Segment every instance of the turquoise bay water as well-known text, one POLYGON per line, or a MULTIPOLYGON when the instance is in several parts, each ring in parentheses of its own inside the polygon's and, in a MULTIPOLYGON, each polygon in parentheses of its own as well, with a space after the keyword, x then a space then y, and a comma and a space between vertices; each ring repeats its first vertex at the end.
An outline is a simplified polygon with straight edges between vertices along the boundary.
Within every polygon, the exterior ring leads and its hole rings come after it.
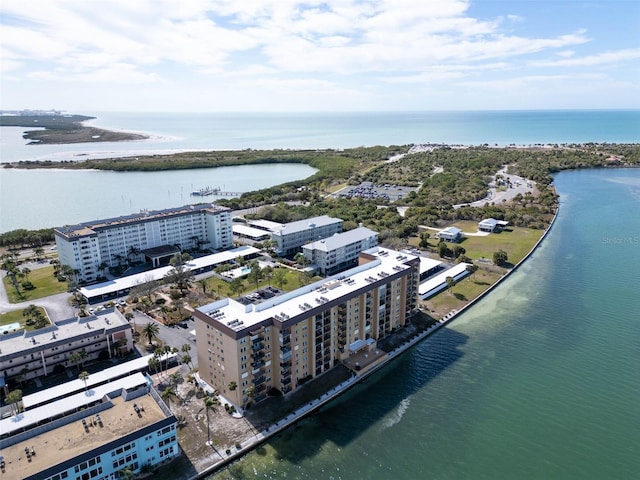
POLYGON ((0 232, 21 228, 29 229, 55 227, 138 212, 143 209, 154 210, 216 200, 218 196, 197 197, 191 196, 190 192, 209 186, 227 192, 238 193, 260 189, 305 178, 314 174, 316 170, 306 165, 298 164, 276 164, 272 165, 250 165, 190 170, 150 172, 116 172, 92 170, 34 170, 0 169, 0 232))
POLYGON ((591 142, 632 143, 640 141, 640 110, 569 110, 541 111, 407 112, 318 113, 212 113, 208 114, 170 113, 92 112, 85 113, 98 118, 90 124, 100 127, 115 130, 147 132, 153 136, 149 140, 131 142, 61 145, 26 145, 22 137, 22 128, 6 127, 0 128, 0 162, 40 159, 58 160, 121 156, 125 154, 165 153, 186 150, 300 148, 343 148, 378 145, 402 145, 422 143, 525 145, 543 143, 578 143, 591 142))
POLYGON ((544 243, 523 266, 486 299, 376 375, 314 415, 211 478, 216 479, 259 478, 280 479, 517 479, 635 479, 640 469, 640 214, 640 168, 563 172, 554 178, 562 203, 557 221, 544 243))

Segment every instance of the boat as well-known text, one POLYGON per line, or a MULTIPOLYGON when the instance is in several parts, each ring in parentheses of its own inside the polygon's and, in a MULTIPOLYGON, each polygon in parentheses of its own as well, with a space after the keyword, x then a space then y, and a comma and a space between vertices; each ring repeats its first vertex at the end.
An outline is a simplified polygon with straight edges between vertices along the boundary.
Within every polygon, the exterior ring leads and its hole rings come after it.
POLYGON ((220 188, 206 187, 198 190, 192 191, 191 194, 193 196, 208 196, 213 195, 220 192, 220 188))

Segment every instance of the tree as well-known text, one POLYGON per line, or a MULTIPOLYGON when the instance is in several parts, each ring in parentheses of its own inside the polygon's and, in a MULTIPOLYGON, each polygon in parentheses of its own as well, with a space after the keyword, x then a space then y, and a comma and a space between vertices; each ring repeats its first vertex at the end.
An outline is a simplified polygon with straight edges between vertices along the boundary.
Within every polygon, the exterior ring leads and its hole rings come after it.
POLYGON ((29 281, 28 275, 32 272, 31 271, 28 267, 24 267, 21 272, 24 276, 27 282, 29 281))
POLYGON ((246 390, 247 401, 243 404, 243 409, 245 409, 249 402, 254 399, 257 393, 256 388, 254 385, 250 385, 246 390))
POLYGON ((477 265, 473 264, 470 264, 465 267, 465 270, 468 271, 471 278, 479 268, 477 265))
POLYGON ((457 258, 466 253, 466 249, 465 248, 461 246, 456 244, 453 248, 453 255, 456 259, 457 258))
POLYGON ((167 386, 164 390, 161 395, 161 398, 166 402, 169 407, 170 409, 170 406, 171 402, 178 396, 174 390, 171 386, 167 386))
POLYGON ((132 480, 135 478, 135 474, 131 466, 129 465, 118 471, 118 478, 122 479, 123 480, 132 480))
POLYGON ((159 328, 157 324, 153 322, 148 322, 142 329, 142 331, 143 335, 147 337, 149 341, 149 346, 153 345, 153 340, 157 338, 159 334, 159 328))
POLYGON ((152 368, 155 372, 158 380, 159 380, 159 376, 160 362, 158 358, 154 355, 149 359, 148 364, 150 371, 152 368))
POLYGON ((90 376, 90 375, 87 371, 83 371, 79 373, 78 378, 79 379, 83 381, 85 385, 85 390, 87 390, 87 382, 90 376))
POLYGON ((29 306, 24 309, 23 310, 22 315, 27 318, 27 323, 31 323, 29 321, 34 319, 36 315, 39 311, 39 309, 36 305, 32 304, 29 305, 29 306))
POLYGON ((247 277, 250 282, 255 282, 256 286, 256 291, 259 287, 259 283, 263 276, 263 269, 260 267, 258 262, 254 260, 254 261, 249 262, 250 271, 247 277))
POLYGON ((443 258, 451 255, 452 251, 451 250, 444 241, 440 241, 438 245, 438 253, 441 258, 443 258))
POLYGON ((234 296, 244 289, 244 283, 241 277, 235 277, 228 285, 228 289, 231 296, 234 296))
POLYGON ((279 269, 276 269, 273 275, 274 282, 281 290, 285 284, 286 285, 288 281, 287 277, 287 273, 286 269, 282 268, 277 268, 279 269))
POLYGON ((127 255, 127 259, 131 258, 130 263, 133 263, 133 258, 137 257, 141 252, 140 248, 138 246, 132 245, 128 250, 127 255))
POLYGON ((192 357, 188 354, 186 353, 182 355, 181 360, 182 363, 185 364, 189 365, 189 366, 193 371, 193 366, 191 362, 192 362, 192 357))
POLYGON ((170 283, 174 285, 180 290, 182 294, 188 289, 193 279, 193 272, 185 267, 186 262, 191 259, 191 256, 186 253, 178 253, 172 257, 169 263, 174 267, 165 275, 165 279, 170 283))
POLYGON ((206 408, 207 426, 207 446, 212 444, 210 437, 210 430, 209 411, 219 404, 219 399, 215 396, 207 396, 204 400, 205 410, 206 408))
POLYGON ((495 265, 502 266, 508 261, 508 257, 507 253, 503 250, 499 250, 493 253, 493 262, 495 265))
POLYGON ((34 248, 33 252, 35 256, 37 261, 41 260, 44 254, 44 250, 43 247, 37 247, 35 248, 34 248))
POLYGON ((430 237, 430 234, 426 232, 422 232, 420 236, 420 241, 419 246, 421 249, 425 249, 429 248, 430 245, 428 241, 430 237))
POLYGON ((450 294, 452 293, 452 289, 456 284, 456 282, 454 278, 450 276, 446 277, 446 282, 448 286, 448 289, 450 294))
POLYGON ((108 265, 107 263, 103 261, 98 266, 98 270, 101 277, 104 276, 104 271, 108 269, 108 265))
POLYGON ((231 381, 228 385, 228 390, 231 392, 236 392, 235 395, 236 404, 238 404, 239 403, 237 399, 237 392, 238 386, 236 382, 235 381, 231 381))
POLYGON ((19 403, 22 399, 22 390, 16 389, 8 393, 5 399, 6 403, 11 404, 11 409, 13 414, 17 414, 19 411, 19 403))
POLYGON ((75 352, 69 356, 69 362, 77 366, 78 366, 78 373, 80 373, 80 365, 81 357, 79 353, 80 352, 75 352))
POLYGON ((37 330, 38 329, 46 327, 49 323, 49 322, 45 316, 40 309, 37 309, 35 313, 34 320, 34 326, 37 330))

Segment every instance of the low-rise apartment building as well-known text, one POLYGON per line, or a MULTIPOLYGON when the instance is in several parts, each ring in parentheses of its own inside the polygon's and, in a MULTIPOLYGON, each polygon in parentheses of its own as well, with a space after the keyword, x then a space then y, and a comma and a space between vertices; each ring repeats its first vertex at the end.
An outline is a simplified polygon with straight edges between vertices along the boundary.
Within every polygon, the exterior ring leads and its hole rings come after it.
POLYGON ((76 225, 56 228, 54 231, 60 263, 68 266, 75 271, 79 282, 92 282, 101 277, 103 268, 125 265, 128 261, 142 261, 146 259, 153 261, 154 266, 159 266, 163 257, 165 261, 179 249, 208 248, 214 250, 224 250, 233 247, 232 221, 230 209, 212 204, 186 206, 155 211, 146 211, 136 214, 87 222, 76 225))
POLYGON ((378 341, 405 325, 408 319, 417 310, 419 277, 419 257, 377 247, 361 253, 358 266, 339 274, 302 288, 270 299, 262 303, 245 305, 232 299, 224 299, 201 307, 195 310, 199 373, 201 378, 228 400, 241 408, 251 401, 257 402, 265 398, 268 392, 278 391, 285 394, 294 390, 308 380, 322 374, 342 362, 352 364, 357 372, 360 365, 352 360, 361 355, 365 358, 381 353, 376 350, 378 341))
POLYGON ((307 219, 280 225, 273 225, 270 227, 271 235, 271 240, 276 243, 275 249, 278 254, 282 256, 287 256, 299 252, 302 246, 311 242, 329 237, 334 234, 342 232, 343 220, 323 215, 307 219))
POLYGON ((122 471, 127 469, 135 475, 172 459, 180 454, 177 438, 177 420, 153 388, 148 377, 140 373, 133 374, 96 386, 90 386, 84 391, 66 396, 55 401, 0 420, 0 447, 2 454, 2 478, 8 480, 115 480, 122 477, 122 471))
POLYGON ((110 358, 130 351, 133 347, 132 333, 130 324, 116 308, 109 308, 87 317, 73 318, 57 322, 48 327, 31 331, 22 330, 15 333, 0 336, 0 372, 6 383, 10 384, 62 372, 67 368, 76 368, 72 356, 81 352, 83 363, 102 358, 110 358))
POLYGON ((360 252, 377 246, 378 242, 378 233, 371 230, 365 227, 358 227, 358 228, 306 244, 302 248, 302 252, 312 265, 316 266, 319 272, 325 275, 331 275, 356 265, 360 252))

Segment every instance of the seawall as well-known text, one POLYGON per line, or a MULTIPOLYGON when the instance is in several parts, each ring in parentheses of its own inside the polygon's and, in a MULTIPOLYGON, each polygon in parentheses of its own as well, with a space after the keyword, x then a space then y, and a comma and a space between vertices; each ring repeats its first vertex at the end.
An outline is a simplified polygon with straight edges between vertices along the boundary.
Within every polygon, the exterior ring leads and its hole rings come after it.
POLYGON ((239 443, 240 448, 234 448, 230 453, 189 479, 194 480, 203 479, 237 460, 274 436, 280 433, 300 420, 310 415, 326 404, 353 387, 423 340, 427 337, 452 321, 480 300, 489 294, 522 265, 535 251, 541 244, 551 230, 557 218, 559 205, 552 220, 543 234, 526 255, 512 268, 486 290, 460 310, 453 310, 427 329, 390 352, 362 374, 354 376, 325 393, 320 397, 304 405, 274 424, 239 443))

